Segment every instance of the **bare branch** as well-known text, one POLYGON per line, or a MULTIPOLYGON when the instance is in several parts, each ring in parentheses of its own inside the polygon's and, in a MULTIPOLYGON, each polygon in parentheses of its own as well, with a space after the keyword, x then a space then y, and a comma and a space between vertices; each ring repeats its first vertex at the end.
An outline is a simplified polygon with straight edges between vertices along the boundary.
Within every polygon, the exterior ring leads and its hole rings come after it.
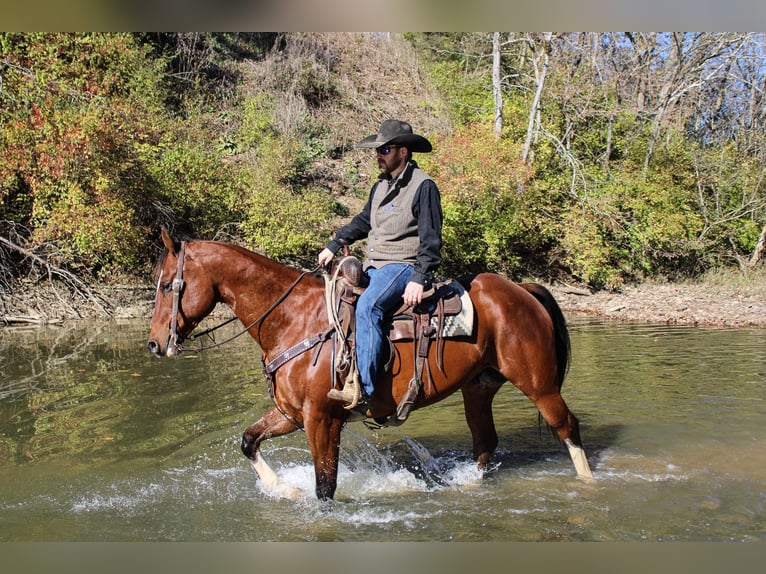
MULTIPOLYGON (((56 296, 62 304, 69 308, 72 313, 79 317, 79 313, 63 298, 55 287, 55 280, 61 281, 71 293, 96 306, 104 315, 109 316, 110 312, 102 303, 101 299, 87 284, 74 274, 53 264, 46 259, 4 237, 0 236, 0 245, 20 254, 45 270, 45 275, 56 296)), ((3 315, 3 321, 8 322, 15 317, 11 315, 3 315)))

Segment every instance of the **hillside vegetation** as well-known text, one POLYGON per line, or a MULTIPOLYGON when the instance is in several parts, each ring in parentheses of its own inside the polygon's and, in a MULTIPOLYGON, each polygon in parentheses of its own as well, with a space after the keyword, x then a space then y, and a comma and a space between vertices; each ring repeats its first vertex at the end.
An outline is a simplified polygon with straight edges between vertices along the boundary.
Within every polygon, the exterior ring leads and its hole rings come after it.
POLYGON ((513 278, 563 279, 602 289, 650 279, 689 279, 720 269, 750 270, 762 262, 766 233, 764 36, 751 34, 512 34, 212 34, 101 34, 1 33, 0 50, 0 292, 18 292, 20 282, 59 281, 87 296, 88 285, 148 278, 160 250, 159 229, 165 225, 180 237, 231 240, 290 264, 309 268, 335 229, 360 208, 377 173, 372 154, 352 147, 389 117, 405 119, 434 143, 434 153, 415 156, 441 188, 445 218, 444 275, 491 269, 513 278))

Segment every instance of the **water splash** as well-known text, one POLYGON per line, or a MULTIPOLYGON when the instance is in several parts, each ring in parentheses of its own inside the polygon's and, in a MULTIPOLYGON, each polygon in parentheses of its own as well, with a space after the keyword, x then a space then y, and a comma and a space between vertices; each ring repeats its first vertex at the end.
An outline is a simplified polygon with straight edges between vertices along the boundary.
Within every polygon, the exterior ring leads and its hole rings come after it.
MULTIPOLYGON (((416 492, 432 492, 444 489, 455 490, 477 486, 485 475, 474 462, 454 453, 434 456, 425 445, 408 436, 387 446, 376 445, 365 436, 349 431, 344 439, 339 467, 337 499, 366 500, 377 497, 387 497, 416 492)), ((295 458, 297 448, 288 453, 278 447, 269 452, 269 460, 278 476, 288 489, 299 492, 302 499, 313 499, 315 486, 314 472, 308 449, 303 452, 303 462, 278 463, 283 456, 295 458)), ((269 491, 259 483, 259 491, 270 497, 281 497, 280 491, 269 491)))

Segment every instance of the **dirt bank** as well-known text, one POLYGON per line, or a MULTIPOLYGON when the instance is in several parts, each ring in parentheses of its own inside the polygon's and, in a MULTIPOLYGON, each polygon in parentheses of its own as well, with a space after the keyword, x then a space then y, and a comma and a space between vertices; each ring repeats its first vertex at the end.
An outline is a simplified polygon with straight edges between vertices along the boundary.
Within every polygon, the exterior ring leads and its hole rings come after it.
POLYGON ((766 328, 766 286, 758 285, 743 286, 708 284, 655 284, 648 283, 637 286, 626 286, 618 292, 601 291, 593 293, 560 285, 549 287, 565 313, 584 313, 612 320, 633 321, 685 325, 725 327, 751 327, 766 328))

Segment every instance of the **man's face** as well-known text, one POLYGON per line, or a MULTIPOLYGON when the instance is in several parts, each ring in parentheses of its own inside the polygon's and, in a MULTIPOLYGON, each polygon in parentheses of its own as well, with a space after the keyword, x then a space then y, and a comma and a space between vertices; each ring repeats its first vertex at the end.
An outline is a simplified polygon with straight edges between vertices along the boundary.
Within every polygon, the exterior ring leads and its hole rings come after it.
POLYGON ((387 145, 376 148, 376 154, 379 168, 382 172, 394 177, 404 168, 407 162, 408 152, 406 147, 395 145, 387 145))

